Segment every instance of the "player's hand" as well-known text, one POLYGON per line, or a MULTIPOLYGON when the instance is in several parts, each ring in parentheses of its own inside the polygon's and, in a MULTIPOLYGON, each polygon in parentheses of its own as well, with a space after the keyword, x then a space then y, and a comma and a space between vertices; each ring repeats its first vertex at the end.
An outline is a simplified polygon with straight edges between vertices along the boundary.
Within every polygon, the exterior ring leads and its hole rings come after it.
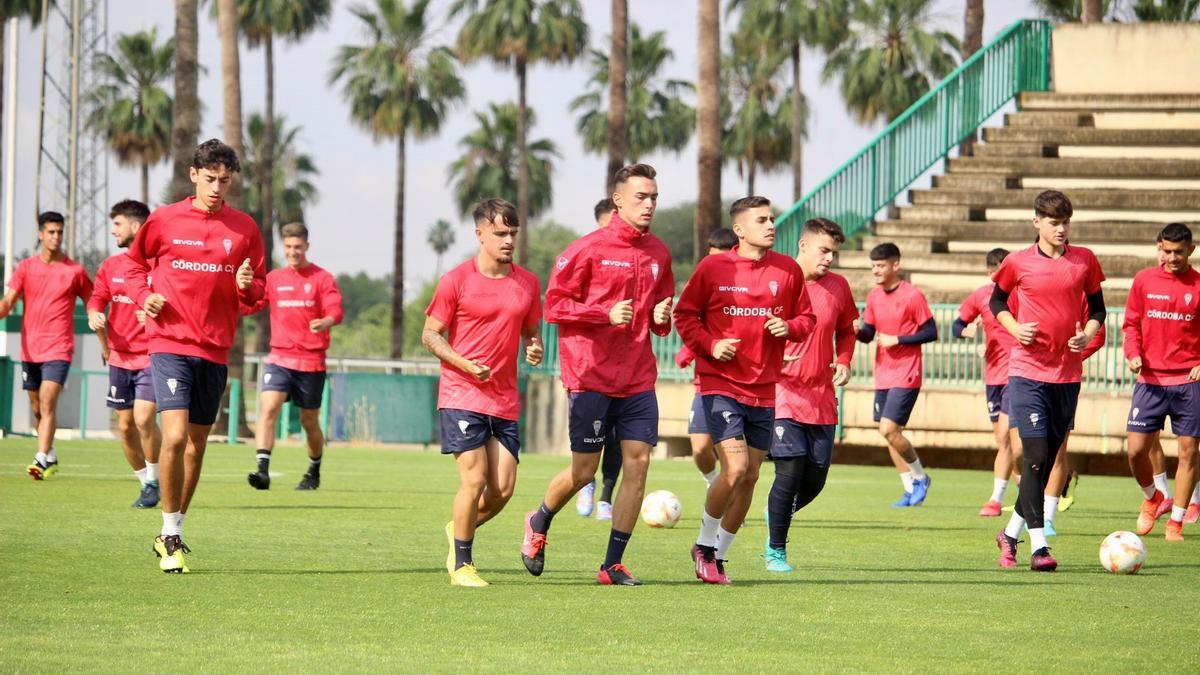
POLYGON ((616 303, 610 308, 609 317, 611 325, 622 325, 631 322, 633 316, 632 299, 627 299, 616 303))
POLYGON ((978 328, 978 322, 973 322, 964 327, 961 334, 963 338, 972 339, 976 336, 978 328))
POLYGON ((839 363, 834 363, 830 365, 834 372, 832 381, 835 386, 844 386, 849 382, 850 376, 850 370, 846 365, 839 363))
POLYGON ((471 361, 467 371, 470 374, 479 382, 485 382, 490 378, 491 372, 490 367, 476 361, 471 361))
POLYGON ((977 356, 982 359, 986 359, 986 353, 987 349, 986 344, 982 343, 976 347, 977 356))
POLYGON ((539 337, 531 337, 526 347, 525 352, 526 361, 530 366, 537 367, 542 362, 544 354, 544 348, 539 337))
POLYGON ((248 290, 252 284, 254 276, 254 271, 250 264, 250 259, 246 258, 236 272, 236 280, 238 288, 243 291, 248 290))
POLYGON ((143 308, 146 315, 152 318, 156 318, 162 310, 166 303, 166 298, 160 294, 156 293, 151 293, 146 299, 143 308))
POLYGON ((103 312, 96 311, 88 313, 88 326, 94 331, 98 331, 104 329, 106 326, 106 316, 103 312))
POLYGON ((733 359, 736 354, 737 349, 736 344, 740 342, 740 339, 732 338, 726 338, 718 341, 714 346, 712 352, 712 356, 719 361, 729 361, 733 359))
POLYGON ((664 325, 668 323, 670 319, 673 298, 669 297, 655 305, 653 312, 653 320, 655 324, 664 325))
POLYGON ((146 322, 147 313, 143 310, 139 309, 135 311, 135 316, 140 326, 144 326, 146 322))
POLYGON ((1200 364, 1191 370, 1189 374, 1189 380, 1195 381, 1200 379, 1200 364))
POLYGON ((1083 329, 1080 322, 1076 322, 1075 333, 1072 337, 1068 339, 1068 347, 1075 352, 1082 352, 1090 341, 1090 338, 1083 329))
POLYGON ((782 319, 768 314, 768 318, 764 325, 765 330, 775 337, 780 338, 787 337, 788 329, 787 323, 782 319))
POLYGON ((879 344, 884 347, 892 347, 899 344, 897 335, 881 333, 878 336, 879 344))
POLYGON ((1017 329, 1013 336, 1020 344, 1027 346, 1032 344, 1035 340, 1037 332, 1037 328, 1038 322, 1031 322, 1027 323, 1021 323, 1017 325, 1017 329))
MULTIPOLYGON (((1127 363, 1129 370, 1135 374, 1139 374, 1143 366, 1142 358, 1139 356, 1128 359, 1127 363)), ((1192 375, 1196 374, 1197 370, 1193 368, 1192 375)), ((1189 375, 1190 379, 1198 379, 1193 376, 1189 375)))
POLYGON ((327 330, 333 326, 334 322, 331 318, 327 317, 316 319, 314 319, 309 322, 309 330, 313 333, 320 333, 327 330))
POLYGON ((863 324, 861 320, 856 318, 853 322, 853 329, 856 334, 862 330, 863 324))

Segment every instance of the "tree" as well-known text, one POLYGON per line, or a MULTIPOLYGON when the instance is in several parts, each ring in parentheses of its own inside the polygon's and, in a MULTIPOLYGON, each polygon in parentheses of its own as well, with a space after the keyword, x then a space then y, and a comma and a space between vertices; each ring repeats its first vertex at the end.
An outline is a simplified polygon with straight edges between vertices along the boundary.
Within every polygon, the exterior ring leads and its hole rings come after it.
POLYGON ((444 219, 439 219, 430 226, 427 232, 427 241, 437 256, 434 279, 441 277, 441 268, 443 256, 453 245, 456 239, 455 231, 449 222, 444 219))
POLYGON ((1187 22, 1200 20, 1200 0, 1136 0, 1131 7, 1132 12, 1137 21, 1150 22, 1187 22))
POLYGON ((172 160, 172 177, 167 193, 167 201, 172 202, 182 200, 195 192, 190 179, 190 171, 192 160, 198 141, 200 118, 198 91, 198 0, 175 0, 175 58, 174 79, 175 89, 173 98, 171 154, 172 160))
POLYGON ((610 38, 609 70, 608 77, 609 108, 607 115, 607 151, 608 157, 605 180, 605 194, 612 194, 615 187, 615 174, 622 166, 627 155, 628 132, 627 115, 627 82, 630 57, 629 50, 629 37, 628 4, 627 0, 611 0, 611 14, 612 32, 610 38))
MULTIPOLYGON (((762 38, 756 31, 741 26, 730 38, 730 51, 724 56, 723 73, 730 100, 729 110, 732 118, 723 139, 723 157, 736 161, 739 171, 747 180, 747 195, 754 195, 757 169, 774 170, 788 163, 792 146, 791 101, 785 94, 788 88, 782 77, 782 67, 788 59, 788 53, 762 38)), ((801 116, 803 129, 806 125, 807 111, 803 110, 801 116)))
POLYGON ((174 45, 171 39, 158 44, 156 30, 117 35, 114 52, 97 56, 96 67, 107 81, 89 93, 96 105, 87 122, 88 126, 104 136, 120 165, 140 167, 142 202, 149 203, 149 167, 162 161, 168 156, 171 141, 172 99, 162 85, 172 77, 174 62, 174 45))
POLYGON ((539 277, 542 289, 546 288, 549 282, 549 277, 555 261, 568 246, 580 237, 580 233, 564 225, 553 221, 548 221, 541 224, 531 235, 529 239, 528 265, 527 269, 539 277))
POLYGON ((720 49, 720 16, 718 0, 698 0, 698 50, 697 125, 698 147, 698 201, 695 214, 693 240, 694 258, 699 259, 707 249, 707 240, 711 232, 721 226, 721 138, 720 49))
POLYGON ((464 98, 464 86, 457 74, 453 55, 443 47, 430 47, 433 35, 426 17, 429 0, 416 0, 408 8, 399 0, 374 0, 374 9, 360 5, 351 10, 367 33, 367 44, 341 46, 329 78, 331 84, 341 81, 343 94, 349 103, 351 119, 371 132, 375 139, 390 138, 397 140, 397 194, 395 203, 391 357, 400 358, 404 350, 404 251, 405 157, 407 137, 410 132, 415 138, 425 138, 438 132, 451 104, 464 98))
POLYGON ((588 41, 588 31, 578 0, 454 0, 450 9, 450 17, 467 16, 458 37, 457 52, 466 61, 489 58, 499 65, 514 67, 518 85, 516 142, 518 163, 516 204, 521 227, 519 231, 518 260, 521 265, 526 263, 529 221, 532 216, 531 167, 528 161, 528 131, 531 121, 527 113, 526 92, 527 66, 538 62, 551 63, 573 62, 585 49, 588 41))
MULTIPOLYGON (((467 217, 478 202, 491 197, 500 197, 512 202, 518 191, 518 107, 510 102, 502 104, 491 103, 487 112, 478 111, 474 113, 479 126, 459 140, 459 146, 464 154, 449 167, 449 179, 454 185, 455 200, 461 216, 467 217)), ((550 139, 540 139, 529 143, 527 154, 532 194, 529 217, 536 218, 552 204, 552 158, 559 156, 555 145, 550 139)), ((531 129, 536 122, 536 116, 529 110, 526 117, 531 129)))
MULTIPOLYGON (((961 47, 961 55, 964 62, 982 47, 982 36, 985 10, 983 0, 966 0, 964 10, 964 35, 961 47)), ((973 154, 973 147, 977 138, 977 132, 973 130, 959 145, 959 156, 969 156, 973 154)))
MULTIPOLYGON (((1033 4, 1043 17, 1059 22, 1078 22, 1082 20, 1085 8, 1084 4, 1086 0, 1033 0, 1033 4)), ((1100 16, 1107 16, 1112 8, 1113 0, 1101 0, 1100 16)))
POLYGON ((1083 6, 1082 19, 1084 23, 1101 22, 1105 13, 1102 0, 1083 0, 1083 6))
MULTIPOLYGON (((682 94, 695 91, 690 83, 677 80, 661 80, 660 72, 665 64, 673 59, 673 52, 666 44, 666 32, 658 31, 643 37, 638 26, 634 24, 630 27, 627 99, 625 107, 626 150, 617 168, 625 162, 636 163, 645 155, 665 148, 680 153, 690 139, 695 122, 695 110, 681 99, 682 94)), ((611 137, 605 107, 604 92, 610 79, 610 58, 598 50, 592 50, 590 57, 592 70, 588 91, 572 100, 569 109, 582 113, 577 120, 576 127, 582 139, 585 150, 597 153, 606 152, 611 137)))
POLYGON ((272 212, 276 214, 281 225, 292 222, 304 222, 304 207, 316 200, 317 190, 312 180, 319 173, 311 156, 301 152, 297 147, 297 138, 302 129, 298 126, 289 129, 284 116, 278 116, 271 128, 274 138, 266 138, 268 124, 262 115, 253 112, 247 120, 246 135, 249 141, 243 166, 249 180, 246 192, 246 209, 255 218, 265 217, 263 185, 270 184, 270 197, 273 201, 272 212), (272 173, 269 182, 264 174, 269 168, 272 173), (267 157, 268 148, 273 156, 267 157))

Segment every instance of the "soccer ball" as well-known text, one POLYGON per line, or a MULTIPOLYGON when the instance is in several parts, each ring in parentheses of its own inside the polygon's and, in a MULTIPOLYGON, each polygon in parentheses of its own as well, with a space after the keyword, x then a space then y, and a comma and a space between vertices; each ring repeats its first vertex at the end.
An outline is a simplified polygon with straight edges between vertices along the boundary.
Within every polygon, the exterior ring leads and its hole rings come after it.
POLYGON ((1146 559, 1146 552, 1143 542, 1136 534, 1126 531, 1117 531, 1107 536, 1102 543, 1099 552, 1099 559, 1102 566, 1107 571, 1119 574, 1133 574, 1140 570, 1146 559))
POLYGON ((657 490, 645 496, 641 509, 641 518, 649 526, 653 528, 672 528, 679 522, 682 512, 682 504, 676 495, 666 490, 657 490))

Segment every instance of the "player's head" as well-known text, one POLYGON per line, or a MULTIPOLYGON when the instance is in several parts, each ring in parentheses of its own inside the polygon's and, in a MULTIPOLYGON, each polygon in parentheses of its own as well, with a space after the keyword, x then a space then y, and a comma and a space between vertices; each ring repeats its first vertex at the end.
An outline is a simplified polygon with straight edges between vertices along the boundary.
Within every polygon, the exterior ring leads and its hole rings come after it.
POLYGON ((150 211, 146 204, 136 200, 126 199, 114 204, 110 210, 111 233, 114 237, 119 248, 128 248, 131 244, 137 231, 148 218, 150 211))
POLYGON ((473 211, 473 217, 475 224, 475 233, 480 243, 481 252, 501 264, 512 264, 519 225, 516 207, 511 203, 501 198, 492 198, 480 202, 473 211))
POLYGON ((61 250, 64 234, 65 220, 61 212, 47 211, 38 215, 38 239, 44 249, 53 253, 61 250))
POLYGON ((771 202, 766 197, 754 195, 739 199, 732 204, 730 208, 731 228, 741 242, 759 248, 772 248, 775 238, 775 216, 771 206, 771 202))
POLYGON ((1039 194, 1035 199, 1034 205, 1035 215, 1033 223, 1038 232, 1039 240, 1051 245, 1061 247, 1067 243, 1073 209, 1071 202, 1064 193, 1056 190, 1046 190, 1039 194))
POLYGON ((599 201, 594 208, 594 218, 598 227, 604 227, 608 225, 615 207, 612 198, 606 198, 599 201))
POLYGON ((648 229, 657 206, 658 192, 656 180, 656 171, 651 165, 639 163, 623 167, 614 174, 614 192, 612 198, 616 213, 626 222, 642 230, 648 229))
POLYGON ((841 227, 831 220, 823 218, 814 218, 805 222, 801 232, 798 261, 807 278, 820 278, 828 274, 841 244, 845 242, 845 236, 841 227))
POLYGON ((236 152, 229 146, 214 138, 201 143, 194 152, 189 175, 195 186, 195 198, 210 211, 217 211, 224 203, 225 197, 232 183, 234 173, 240 172, 241 168, 236 152))
POLYGON ((711 232, 708 238, 708 253, 709 255, 732 250, 738 243, 738 237, 730 228, 717 228, 711 232))
POLYGON ((1009 251, 1003 248, 995 248, 986 253, 986 265, 989 272, 994 272, 1001 264, 1005 258, 1009 255, 1009 251))
POLYGON ((284 225, 281 229, 281 237, 285 259, 291 269, 300 269, 308 265, 307 252, 309 248, 308 229, 303 223, 295 222, 284 225))
POLYGON ((1170 223, 1161 230, 1156 238, 1159 260, 1164 269, 1173 274, 1180 274, 1184 272, 1190 267, 1189 258, 1195 249, 1191 229, 1182 223, 1170 223))
POLYGON ((887 287, 893 286, 898 278, 900 267, 901 254, 899 249, 894 243, 886 242, 873 247, 869 253, 872 274, 876 285, 887 287))

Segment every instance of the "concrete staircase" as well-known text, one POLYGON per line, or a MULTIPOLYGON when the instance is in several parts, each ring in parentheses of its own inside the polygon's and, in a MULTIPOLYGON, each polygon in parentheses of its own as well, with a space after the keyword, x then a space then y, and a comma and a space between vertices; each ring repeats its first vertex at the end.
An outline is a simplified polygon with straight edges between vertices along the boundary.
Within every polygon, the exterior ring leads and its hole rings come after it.
POLYGON ((909 280, 923 289, 932 303, 957 303, 985 280, 984 253, 998 245, 1013 251, 1030 245, 1036 236, 1031 223, 1033 198, 1045 188, 1062 189, 1071 199, 1075 209, 1071 241, 1095 250, 1106 272, 1105 295, 1110 306, 1123 305, 1134 273, 1156 261, 1153 238, 1164 223, 1178 221, 1200 226, 1200 95, 1101 95, 1030 93, 1019 96, 1018 112, 1005 115, 1002 128, 985 128, 973 156, 947 159, 944 173, 933 178, 931 188, 910 190, 910 205, 899 209, 899 219, 878 222, 857 251, 842 251, 838 264, 860 300, 872 286, 867 250, 884 240, 896 243, 903 252, 902 266, 909 280))

